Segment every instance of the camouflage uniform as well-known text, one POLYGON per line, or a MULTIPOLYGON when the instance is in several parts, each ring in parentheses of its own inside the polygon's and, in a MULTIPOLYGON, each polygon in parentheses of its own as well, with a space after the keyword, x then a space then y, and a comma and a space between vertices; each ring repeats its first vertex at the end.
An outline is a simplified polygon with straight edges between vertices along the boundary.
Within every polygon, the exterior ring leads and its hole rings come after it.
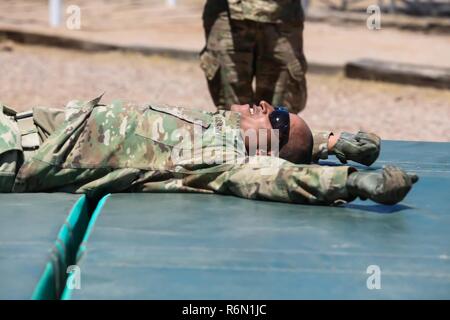
POLYGON ((264 99, 273 105, 285 105, 292 113, 298 113, 305 107, 307 95, 305 75, 307 65, 303 52, 302 36, 303 28, 303 11, 299 0, 207 0, 203 15, 204 27, 206 38, 206 45, 200 56, 200 64, 205 73, 211 95, 216 106, 221 109, 228 109, 230 105, 257 102, 264 99), (255 78, 255 92, 251 87, 255 78))
POLYGON ((23 161, 23 155, 19 129, 13 118, 12 120, 13 113, 8 113, 4 110, 7 108, 0 103, 0 192, 7 192, 12 189, 17 171, 23 161))
POLYGON ((317 162, 321 159, 323 160, 328 159, 329 152, 328 151, 328 142, 329 138, 333 133, 330 131, 314 131, 313 129, 313 145, 312 158, 313 162, 317 162))
POLYGON ((111 192, 195 192, 229 194, 252 199, 263 199, 295 203, 328 204, 353 200, 345 187, 350 168, 346 166, 334 167, 311 165, 295 165, 279 158, 264 156, 248 157, 240 133, 240 114, 229 111, 207 112, 176 107, 144 106, 132 106, 117 102, 107 106, 98 104, 98 99, 90 102, 71 102, 66 108, 61 124, 53 129, 38 150, 22 164, 8 160, 7 153, 20 151, 19 133, 14 122, 4 115, 0 119, 0 134, 3 142, 0 146, 2 177, 7 177, 0 185, 2 192, 62 192, 85 193, 89 196, 98 197, 111 192), (220 163, 224 158, 228 161, 220 163))

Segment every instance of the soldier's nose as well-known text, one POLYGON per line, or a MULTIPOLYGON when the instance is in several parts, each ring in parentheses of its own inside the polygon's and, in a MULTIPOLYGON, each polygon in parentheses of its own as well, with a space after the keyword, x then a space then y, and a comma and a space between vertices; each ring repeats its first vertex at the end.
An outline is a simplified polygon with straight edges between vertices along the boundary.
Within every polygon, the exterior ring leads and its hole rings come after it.
POLYGON ((255 107, 257 106, 248 104, 247 106, 248 106, 250 114, 253 115, 255 112, 255 107))

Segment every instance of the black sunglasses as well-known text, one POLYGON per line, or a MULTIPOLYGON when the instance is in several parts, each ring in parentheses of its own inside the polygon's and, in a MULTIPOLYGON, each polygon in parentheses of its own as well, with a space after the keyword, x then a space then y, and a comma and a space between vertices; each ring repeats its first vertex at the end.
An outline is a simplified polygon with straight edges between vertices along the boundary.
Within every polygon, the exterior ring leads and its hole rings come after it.
POLYGON ((271 123, 273 129, 275 129, 279 130, 280 146, 281 147, 288 142, 290 125, 290 120, 289 111, 284 107, 278 106, 274 108, 274 111, 269 114, 269 119, 271 123))

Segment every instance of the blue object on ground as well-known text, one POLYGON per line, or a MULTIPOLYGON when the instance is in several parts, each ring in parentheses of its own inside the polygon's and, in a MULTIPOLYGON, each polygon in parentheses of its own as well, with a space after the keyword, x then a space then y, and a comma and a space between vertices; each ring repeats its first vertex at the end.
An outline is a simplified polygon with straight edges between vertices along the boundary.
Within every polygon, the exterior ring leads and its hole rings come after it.
POLYGON ((61 293, 65 285, 66 270, 67 266, 75 263, 75 256, 81 238, 84 234, 89 218, 85 196, 58 193, 46 194, 0 194, 0 201, 1 205, 0 218, 0 299, 57 299, 61 293))
POLYGON ((115 194, 106 199, 91 222, 79 263, 81 270, 81 289, 64 293, 65 299, 312 299, 390 299, 399 298, 411 299, 450 299, 450 143, 435 143, 390 141, 383 143, 381 156, 372 169, 379 169, 382 165, 393 164, 417 173, 421 178, 403 203, 393 206, 382 206, 369 201, 357 201, 342 207, 311 206, 247 200, 228 196, 197 194, 115 194))

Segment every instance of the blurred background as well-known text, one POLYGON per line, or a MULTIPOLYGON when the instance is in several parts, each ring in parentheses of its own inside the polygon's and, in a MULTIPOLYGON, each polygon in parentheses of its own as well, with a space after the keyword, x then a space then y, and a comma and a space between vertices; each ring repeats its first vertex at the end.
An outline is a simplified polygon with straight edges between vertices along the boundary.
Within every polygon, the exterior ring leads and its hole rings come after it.
MULTIPOLYGON (((92 99, 105 91, 104 103, 117 99, 139 103, 162 103, 215 110, 197 56, 205 42, 201 17, 205 0, 66 0, 60 2, 59 16, 50 10, 48 0, 1 0, 0 5, 0 101, 18 110, 27 110, 36 105, 62 107, 71 99, 92 99)), ((308 92, 307 106, 301 114, 313 129, 332 129, 338 132, 363 130, 377 132, 383 139, 450 141, 450 0, 417 1, 409 0, 360 1, 344 0, 303 0, 306 16, 304 35, 304 51, 310 67, 307 74, 308 92), (377 66, 390 65, 400 70, 403 76, 393 82, 387 76, 385 81, 349 78, 345 72, 347 64, 366 58, 378 61, 377 66), (366 12, 369 5, 379 5, 381 29, 368 29, 367 22, 374 12, 366 12), (423 84, 413 85, 406 79, 418 75, 427 79, 423 84)))

